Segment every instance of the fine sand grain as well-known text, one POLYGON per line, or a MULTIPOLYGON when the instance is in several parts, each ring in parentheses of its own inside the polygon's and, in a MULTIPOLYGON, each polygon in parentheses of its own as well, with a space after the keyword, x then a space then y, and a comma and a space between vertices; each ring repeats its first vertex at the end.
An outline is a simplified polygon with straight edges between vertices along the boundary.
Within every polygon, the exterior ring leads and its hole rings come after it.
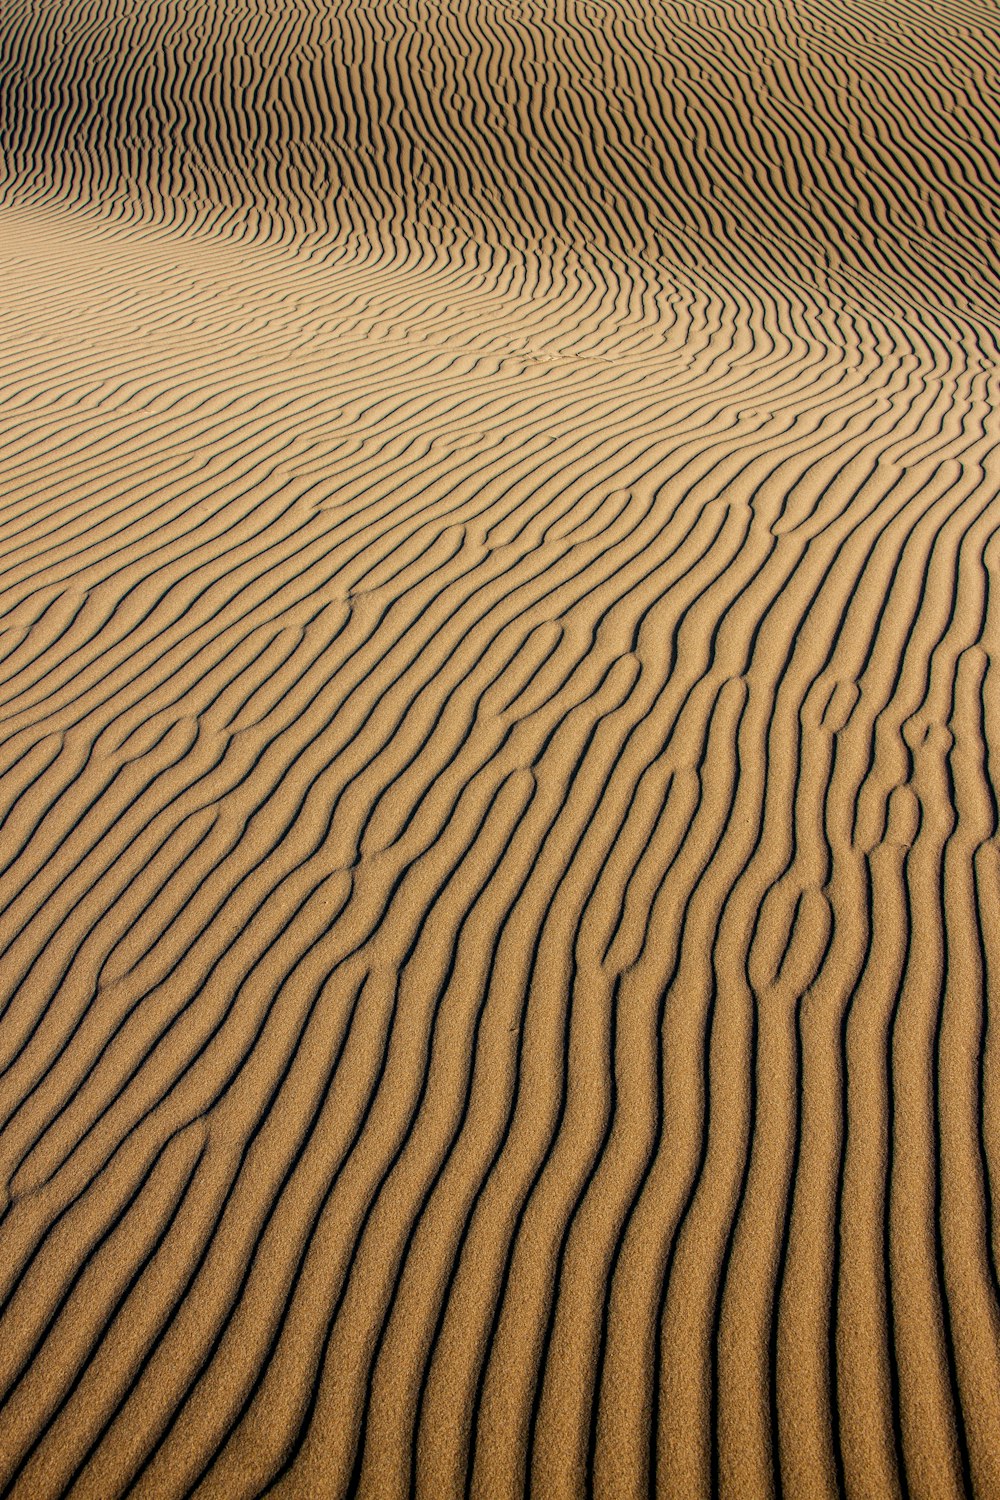
POLYGON ((996 1500, 1000 1495, 1000 671, 999 20, 980 0, 2 0, 0 222, 0 1497, 426 1500, 709 1500, 996 1500))

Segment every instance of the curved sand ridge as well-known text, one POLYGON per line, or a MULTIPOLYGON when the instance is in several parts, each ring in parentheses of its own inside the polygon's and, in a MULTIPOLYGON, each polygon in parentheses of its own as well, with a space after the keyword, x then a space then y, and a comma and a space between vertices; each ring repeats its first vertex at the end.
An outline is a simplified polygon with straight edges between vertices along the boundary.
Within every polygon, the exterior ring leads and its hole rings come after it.
POLYGON ((6 0, 0 34, 3 89, 0 638, 0 1481, 4 1495, 559 1497, 1000 1495, 998 974, 998 540, 996 16, 988 5, 569 3, 6 0))

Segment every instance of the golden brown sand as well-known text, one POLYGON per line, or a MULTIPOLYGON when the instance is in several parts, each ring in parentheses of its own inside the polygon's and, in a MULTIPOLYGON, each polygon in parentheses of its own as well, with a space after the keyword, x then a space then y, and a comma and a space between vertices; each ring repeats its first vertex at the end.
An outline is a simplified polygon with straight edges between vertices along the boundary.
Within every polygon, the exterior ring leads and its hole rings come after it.
POLYGON ((944 1500, 1000 1497, 1000 847, 998 843, 1000 482, 997 13, 993 4, 830 0, 5 0, 2 12, 0 666, 0 1495, 480 1500, 663 1497, 944 1500))

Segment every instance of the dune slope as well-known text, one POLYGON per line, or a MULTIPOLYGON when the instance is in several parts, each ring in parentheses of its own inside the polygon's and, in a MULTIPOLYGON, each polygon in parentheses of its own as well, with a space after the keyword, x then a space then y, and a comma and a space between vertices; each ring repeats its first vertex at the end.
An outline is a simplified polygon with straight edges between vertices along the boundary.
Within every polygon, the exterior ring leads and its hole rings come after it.
POLYGON ((637 0, 5 0, 0 26, 0 1487, 4 1497, 408 1497, 485 1500, 700 1496, 933 1500, 1000 1495, 1000 849, 998 845, 1000 483, 997 12, 987 4, 637 0))

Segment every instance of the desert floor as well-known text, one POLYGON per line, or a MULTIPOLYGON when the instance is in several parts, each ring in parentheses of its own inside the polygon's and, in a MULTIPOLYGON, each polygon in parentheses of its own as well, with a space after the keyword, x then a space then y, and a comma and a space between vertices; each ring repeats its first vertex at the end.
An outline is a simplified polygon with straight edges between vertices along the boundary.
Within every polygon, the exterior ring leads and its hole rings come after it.
POLYGON ((4 0, 0 22, 0 1370, 0 1496, 364 1500, 943 1500, 1000 1498, 1000 257, 1000 16, 971 0, 4 0))

